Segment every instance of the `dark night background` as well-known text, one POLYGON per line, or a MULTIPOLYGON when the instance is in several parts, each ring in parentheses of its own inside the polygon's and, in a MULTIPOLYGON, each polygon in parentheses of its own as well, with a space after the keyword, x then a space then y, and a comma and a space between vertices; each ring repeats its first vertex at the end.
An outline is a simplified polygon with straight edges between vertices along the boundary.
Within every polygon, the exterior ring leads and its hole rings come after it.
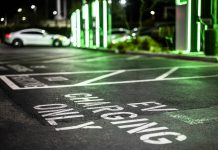
MULTIPOLYGON (((1 2, 0 7, 0 18, 6 18, 4 22, 0 21, 0 38, 3 38, 3 34, 10 32, 15 31, 19 29, 30 27, 38 27, 43 28, 52 33, 61 33, 67 36, 70 36, 70 22, 69 20, 72 13, 77 9, 81 9, 82 4, 83 0, 67 0, 67 14, 66 19, 64 19, 57 21, 52 11, 56 10, 56 0, 7 0, 1 2), (37 8, 35 12, 31 9, 31 5, 36 5, 37 8), (17 13, 18 8, 22 8, 24 10, 20 13, 17 13), (21 18, 25 15, 26 20, 22 22, 21 18), (59 25, 60 21, 62 24, 62 26, 59 25)), ((144 1, 143 16, 141 20, 143 26, 147 27, 148 26, 152 27, 159 23, 166 22, 175 22, 175 2, 174 0, 127 0, 127 4, 122 7, 118 0, 112 0, 112 27, 115 28, 122 27, 132 29, 139 26, 140 10, 141 6, 141 2, 144 1), (155 15, 151 16, 150 11, 155 11, 155 15), (128 23, 128 26, 126 25, 124 17, 128 23), (166 15, 166 11, 167 13, 167 18, 166 15)), ((87 0, 87 3, 90 3, 94 0, 87 0)), ((63 11, 61 14, 63 15, 63 11)))
MULTIPOLYGON (((54 19, 52 12, 57 9, 56 8, 56 0, 8 0, 3 3, 1 3, 0 8, 0 17, 7 17, 8 21, 13 21, 15 18, 17 14, 17 9, 19 8, 23 8, 23 13, 24 13, 31 18, 31 14, 33 14, 33 10, 30 9, 30 6, 33 4, 37 6, 37 15, 40 16, 40 19, 54 19)), ((113 15, 113 19, 118 19, 117 14, 119 14, 120 13, 115 11, 122 9, 124 9, 127 18, 130 23, 137 22, 139 18, 139 14, 141 2, 141 0, 127 0, 127 5, 123 8, 117 5, 119 5, 119 1, 118 0, 114 0, 113 3, 113 7, 112 12, 114 13, 113 15), (120 7, 119 9, 117 7, 120 7)), ((164 7, 167 6, 174 6, 175 4, 174 0, 145 0, 146 5, 145 3, 144 19, 149 19, 151 9, 156 11, 155 18, 158 22, 163 20, 163 15, 164 7)), ((67 18, 69 19, 71 12, 72 12, 76 9, 80 8, 82 1, 83 0, 67 0, 67 18)), ((167 18, 172 20, 174 16, 172 16, 173 13, 167 18)), ((88 2, 92 0, 87 0, 88 2)))

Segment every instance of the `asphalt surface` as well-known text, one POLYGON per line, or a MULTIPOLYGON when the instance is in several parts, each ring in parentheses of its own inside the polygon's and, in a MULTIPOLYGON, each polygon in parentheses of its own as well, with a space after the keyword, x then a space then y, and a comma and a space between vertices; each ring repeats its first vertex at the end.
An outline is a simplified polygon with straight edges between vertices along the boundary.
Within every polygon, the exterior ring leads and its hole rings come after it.
POLYGON ((2 46, 0 52, 0 150, 7 150, 124 150, 218 150, 218 91, 217 87, 218 83, 218 63, 180 60, 155 57, 147 57, 140 55, 129 55, 109 53, 68 48, 45 48, 29 47, 18 49, 2 46))

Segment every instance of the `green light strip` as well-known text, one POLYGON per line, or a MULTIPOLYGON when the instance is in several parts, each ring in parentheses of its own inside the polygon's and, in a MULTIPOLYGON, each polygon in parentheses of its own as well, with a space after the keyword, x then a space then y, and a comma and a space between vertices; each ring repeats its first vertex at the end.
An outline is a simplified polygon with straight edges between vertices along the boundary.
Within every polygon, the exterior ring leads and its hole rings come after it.
POLYGON ((192 20, 191 15, 191 0, 188 0, 188 7, 187 5, 188 9, 188 28, 187 33, 188 31, 187 36, 187 52, 190 52, 191 50, 191 18, 192 20))
POLYGON ((214 27, 217 28, 218 26, 218 11, 217 13, 218 9, 217 11, 218 7, 217 4, 218 6, 218 1, 214 1, 214 22, 216 26, 214 27))
POLYGON ((107 46, 108 31, 107 26, 107 1, 105 0, 103 2, 103 27, 104 41, 104 48, 108 47, 107 46))
POLYGON ((96 14, 95 13, 96 19, 96 46, 99 47, 100 47, 100 23, 99 8, 99 1, 96 0, 95 2, 96 14))
POLYGON ((89 17, 88 4, 85 4, 83 7, 83 18, 85 21, 85 46, 88 47, 89 47, 89 17))
MULTIPOLYGON (((70 18, 71 28, 71 43, 75 42, 74 41, 73 38, 74 40, 74 36, 73 29, 74 29, 73 25, 74 19, 73 21, 74 13, 72 13, 70 18)), ((74 45, 74 44, 73 43, 73 45, 74 45)))
POLYGON ((71 30, 72 36, 71 40, 73 41, 71 41, 74 47, 75 46, 77 45, 77 39, 76 34, 77 36, 76 32, 77 34, 76 25, 76 13, 74 13, 76 12, 72 13, 71 18, 71 30))
POLYGON ((92 17, 95 18, 95 38, 94 36, 95 40, 95 45, 93 46, 97 47, 100 47, 100 22, 99 18, 100 20, 99 11, 99 1, 97 0, 93 2, 92 5, 92 17))
POLYGON ((78 8, 76 11, 76 18, 77 22, 76 20, 77 28, 76 27, 77 33, 76 31, 77 35, 76 33, 77 37, 77 41, 76 39, 77 43, 77 47, 80 47, 81 45, 81 38, 80 40, 81 35, 80 22, 80 11, 78 8))
POLYGON ((183 5, 187 4, 187 0, 176 0, 176 5, 183 5))
MULTIPOLYGON (((197 24, 197 51, 200 51, 201 47, 201 24, 199 21, 197 24)), ((201 15, 201 0, 198 0, 198 16, 200 19, 201 15)))

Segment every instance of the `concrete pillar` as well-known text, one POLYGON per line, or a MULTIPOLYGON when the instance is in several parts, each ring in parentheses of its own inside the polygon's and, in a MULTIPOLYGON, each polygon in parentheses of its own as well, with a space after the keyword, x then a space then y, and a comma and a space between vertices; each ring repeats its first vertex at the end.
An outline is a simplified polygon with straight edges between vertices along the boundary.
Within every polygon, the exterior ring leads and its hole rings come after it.
POLYGON ((67 17, 67 0, 63 0, 63 19, 66 19, 67 17))
POLYGON ((58 20, 62 19, 61 12, 61 0, 56 0, 56 7, 57 11, 56 20, 58 20))

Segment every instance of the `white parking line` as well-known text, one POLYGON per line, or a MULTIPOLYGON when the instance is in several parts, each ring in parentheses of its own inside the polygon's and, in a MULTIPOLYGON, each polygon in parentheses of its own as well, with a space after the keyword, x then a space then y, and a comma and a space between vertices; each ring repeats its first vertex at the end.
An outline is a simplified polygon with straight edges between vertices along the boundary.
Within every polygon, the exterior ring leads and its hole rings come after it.
POLYGON ((173 68, 167 72, 156 78, 156 80, 161 80, 165 78, 174 72, 179 69, 179 67, 175 67, 173 68))
POLYGON ((204 65, 202 66, 193 66, 173 67, 168 67, 148 68, 135 69, 111 70, 104 70, 90 71, 70 72, 66 72, 46 73, 38 73, 22 74, 4 75, 0 76, 0 79, 4 82, 10 87, 15 90, 32 89, 54 88, 73 87, 91 86, 104 85, 124 84, 137 83, 149 82, 164 81, 176 80, 193 79, 198 79, 211 78, 218 77, 218 75, 213 75, 199 76, 195 76, 167 78, 168 76, 177 70, 181 68, 191 68, 210 67, 217 67, 217 65, 211 66, 213 65, 208 66, 204 65), (62 85, 57 85, 49 86, 49 85, 37 87, 20 87, 15 83, 7 77, 34 76, 40 76, 53 75, 51 76, 58 75, 62 75, 81 74, 89 74, 91 73, 109 73, 104 75, 103 75, 78 83, 74 84, 62 85), (145 71, 148 70, 162 70, 169 69, 171 69, 170 70, 156 78, 152 79, 133 80, 121 81, 103 82, 93 83, 93 82, 113 76, 125 72, 145 71))
POLYGON ((191 66, 181 66, 167 67, 163 67, 147 68, 131 69, 127 69, 111 70, 96 70, 84 71, 68 72, 57 72, 41 73, 37 73, 21 74, 6 74, 1 76, 40 76, 53 75, 57 75, 64 74, 62 75, 78 74, 88 74, 101 73, 112 72, 125 70, 127 72, 145 71, 160 70, 162 70, 176 68, 182 69, 197 68, 205 68, 203 67, 209 68, 218 67, 217 63, 216 65, 207 65, 191 66))
POLYGON ((130 57, 129 57, 125 60, 134 60, 140 58, 142 56, 132 56, 130 57))
POLYGON ((57 62, 62 62, 66 63, 67 61, 67 63, 74 62, 89 62, 101 60, 115 57, 119 57, 117 56, 95 56, 92 58, 84 58, 84 56, 80 56, 76 57, 73 57, 69 59, 70 58, 65 59, 67 58, 63 58, 52 60, 50 60, 42 61, 42 63, 57 62))
POLYGON ((153 79, 137 80, 121 81, 112 82, 108 82, 92 83, 86 85, 86 86, 90 86, 101 85, 105 85, 118 84, 122 84, 137 83, 151 82, 158 81, 165 81, 178 80, 193 79, 198 79, 211 78, 218 77, 218 75, 211 75, 207 76, 200 76, 184 77, 168 78, 161 79, 157 80, 158 79, 153 79))
POLYGON ((20 87, 19 87, 9 79, 5 76, 0 76, 0 79, 6 83, 10 88, 15 90, 16 89, 20 89, 20 87))
MULTIPOLYGON (((160 80, 154 79, 138 80, 121 81, 111 82, 101 82, 97 83, 81 84, 77 84, 61 85, 51 86, 35 87, 19 87, 15 85, 12 81, 7 78, 5 79, 7 80, 3 80, 6 84, 14 90, 19 90, 36 89, 41 89, 54 88, 58 88, 75 87, 91 86, 104 85, 110 85, 123 84, 140 83, 151 82, 164 81, 179 80, 194 79, 198 79, 213 78, 218 77, 218 75, 211 75, 209 76, 199 76, 185 77, 169 78, 165 78, 160 80)), ((1 77, 0 77, 1 79, 3 78, 1 77)))
POLYGON ((92 79, 81 82, 82 83, 75 84, 75 86, 84 86, 93 82, 106 78, 119 74, 125 72, 125 70, 121 70, 119 71, 118 71, 108 74, 97 77, 92 79))
POLYGON ((80 61, 90 62, 95 61, 102 60, 110 58, 119 57, 117 56, 103 56, 99 57, 100 56, 97 57, 83 60, 80 61))
POLYGON ((85 57, 83 55, 80 55, 76 56, 72 56, 65 58, 58 58, 50 60, 45 60, 41 62, 43 63, 56 62, 61 62, 65 61, 63 62, 71 61, 75 61, 75 59, 82 59, 85 57))

